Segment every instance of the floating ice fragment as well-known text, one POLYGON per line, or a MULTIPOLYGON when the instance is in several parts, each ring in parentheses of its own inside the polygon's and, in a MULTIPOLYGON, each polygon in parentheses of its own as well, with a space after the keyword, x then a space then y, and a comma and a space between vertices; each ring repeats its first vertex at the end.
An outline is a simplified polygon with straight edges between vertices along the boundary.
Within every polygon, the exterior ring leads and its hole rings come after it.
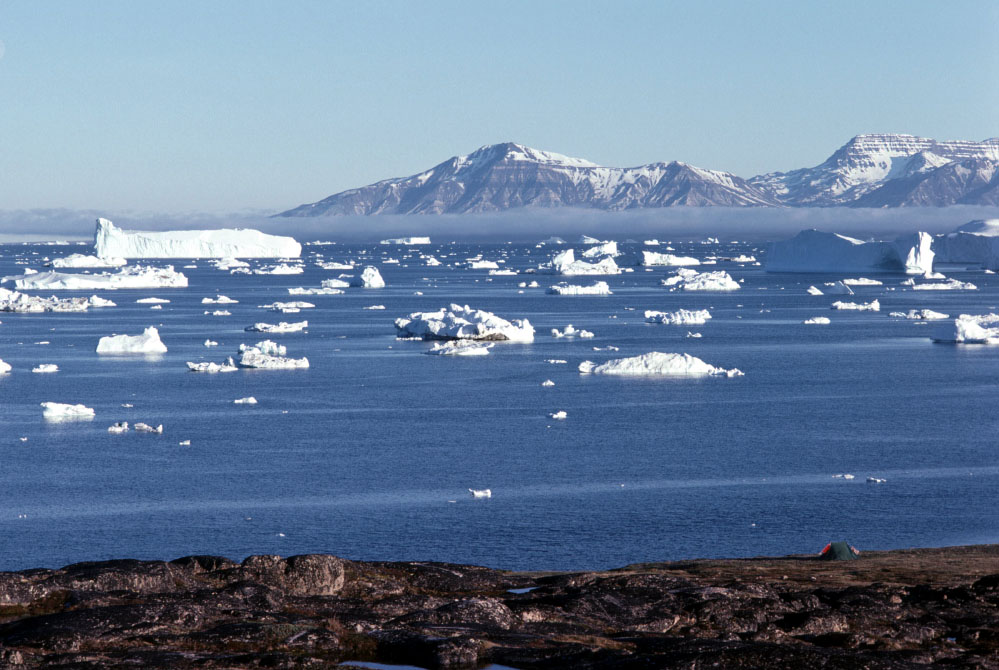
POLYGON ((859 303, 839 301, 833 302, 830 309, 839 310, 868 311, 880 311, 880 302, 876 299, 868 303, 859 303))
POLYGON ((63 420, 92 419, 95 415, 94 409, 85 406, 81 404, 69 404, 53 402, 45 402, 40 403, 43 408, 43 418, 56 421, 63 420))
POLYGON ((136 422, 134 425, 135 432, 144 433, 150 433, 163 434, 163 425, 161 424, 155 427, 145 423, 141 422, 136 422))
POLYGON ((487 489, 479 490, 468 488, 469 492, 472 494, 473 498, 491 498, 491 489, 487 489))
POLYGON ((243 329, 248 332, 281 333, 289 333, 302 331, 308 327, 308 321, 303 321, 293 323, 281 322, 277 324, 272 324, 260 322, 243 329))
POLYGON ((674 312, 666 312, 647 310, 644 314, 646 322, 651 323, 678 325, 701 325, 705 324, 707 320, 711 319, 711 314, 707 309, 695 310, 680 309, 674 312))
POLYGON ((248 396, 250 397, 238 398, 233 401, 234 404, 257 404, 257 400, 252 396, 248 396))
POLYGON ((585 361, 579 364, 578 368, 581 374, 602 374, 632 376, 700 376, 716 375, 732 377, 744 375, 737 369, 728 370, 710 365, 702 360, 688 354, 651 352, 639 356, 608 361, 599 365, 590 361, 585 361))
POLYGON ((805 325, 829 325, 832 321, 827 317, 817 316, 804 320, 802 323, 805 325))
POLYGON ((129 430, 129 424, 126 422, 117 422, 108 428, 108 432, 114 434, 123 434, 129 430))
POLYGON ((597 281, 591 286, 572 285, 565 282, 547 287, 546 293, 554 295, 611 295, 612 293, 607 283, 601 281, 597 281))
POLYGON ((550 418, 556 420, 565 420, 567 417, 567 413, 563 410, 548 414, 550 418))
POLYGON ((570 338, 577 337, 586 339, 587 338, 592 338, 595 336, 592 332, 585 330, 578 330, 569 323, 562 332, 557 329, 551 329, 552 336, 556 338, 570 338))
POLYGON ((436 312, 420 312, 412 313, 406 318, 395 319, 395 325, 401 336, 417 336, 426 339, 462 339, 531 342, 534 337, 534 328, 527 319, 507 321, 490 312, 475 310, 466 305, 451 304, 448 308, 442 308, 436 312))
POLYGON ((33 373, 54 373, 58 371, 58 365, 54 364, 40 364, 35 367, 32 370, 33 373))
POLYGON ((143 334, 134 336, 125 335, 107 336, 100 338, 96 351, 100 354, 154 354, 167 352, 167 348, 160 338, 156 327, 150 326, 144 330, 143 334))
POLYGON ((231 357, 222 363, 208 362, 201 362, 195 363, 189 361, 186 363, 190 371, 197 372, 215 373, 235 371, 238 369, 235 365, 231 357))
POLYGON ((424 352, 425 354, 434 355, 467 356, 480 356, 489 354, 489 349, 494 346, 494 342, 483 342, 472 340, 450 340, 435 343, 431 349, 424 352))

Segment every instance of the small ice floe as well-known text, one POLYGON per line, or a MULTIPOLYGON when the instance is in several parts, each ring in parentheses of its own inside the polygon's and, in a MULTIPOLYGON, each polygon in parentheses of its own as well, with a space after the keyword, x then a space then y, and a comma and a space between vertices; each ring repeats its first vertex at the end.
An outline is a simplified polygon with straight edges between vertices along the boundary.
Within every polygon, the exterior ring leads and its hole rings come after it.
POLYGON ((648 323, 652 323, 672 325, 703 325, 708 320, 712 318, 709 310, 704 309, 698 310, 693 310, 681 309, 674 312, 667 312, 648 310, 644 312, 645 320, 648 323))
POLYGON ((412 312, 408 317, 395 319, 395 324, 400 336, 416 336, 425 339, 462 339, 522 342, 532 342, 534 338, 534 328, 527 319, 517 319, 509 321, 487 311, 473 309, 467 305, 452 304, 447 308, 442 308, 436 312, 412 312))
POLYGON ((567 414, 565 410, 561 410, 549 414, 549 418, 556 420, 564 420, 567 418, 567 414))
POLYGON ((947 314, 940 313, 929 309, 925 309, 919 310, 913 309, 906 312, 902 312, 898 311, 889 313, 889 316, 893 318, 901 318, 913 320, 941 320, 949 318, 947 314))
POLYGON ((550 364, 567 364, 567 360, 557 359, 548 359, 544 362, 546 362, 550 364))
POLYGON ((58 364, 40 364, 35 367, 32 370, 33 373, 53 373, 58 372, 58 364))
POLYGON ((620 348, 612 345, 610 345, 603 347, 592 347, 592 351, 611 351, 615 352, 620 350, 620 348))
POLYGON ((368 310, 384 310, 386 309, 384 305, 369 305, 371 306, 367 306, 363 307, 363 309, 368 310))
POLYGON ((117 307, 116 303, 108 299, 105 299, 96 295, 94 295, 89 298, 88 303, 90 307, 98 308, 111 307, 117 307))
POLYGON ((681 268, 671 276, 661 281, 663 285, 669 287, 686 291, 727 291, 738 290, 742 287, 726 272, 720 270, 700 273, 687 268, 681 268))
POLYGON ((941 323, 935 327, 932 336, 933 341, 944 343, 984 344, 999 344, 999 315, 995 314, 975 315, 962 314, 955 319, 941 323))
POLYGON ((304 357, 300 359, 287 358, 282 355, 286 348, 270 341, 266 341, 261 343, 267 351, 257 347, 246 347, 241 344, 240 351, 239 367, 262 369, 304 369, 310 367, 308 359, 304 357), (281 354, 273 353, 274 352, 281 352, 281 354))
POLYGON ((212 311, 205 311, 204 313, 205 315, 220 316, 232 316, 231 312, 227 310, 216 310, 212 311))
POLYGON ((134 425, 134 431, 140 433, 150 433, 163 434, 163 425, 161 424, 155 427, 145 423, 141 422, 136 422, 134 425))
POLYGON ((250 397, 238 398, 233 401, 234 404, 257 404, 258 401, 252 396, 248 396, 250 397))
POLYGON ((874 484, 886 483, 887 480, 884 478, 871 477, 867 477, 866 482, 869 483, 876 483, 874 484))
POLYGON ((113 257, 107 258, 101 258, 93 255, 75 254, 70 254, 69 256, 53 259, 44 265, 56 268, 113 268, 127 265, 126 259, 113 257))
POLYGON ((204 342, 204 347, 209 347, 218 346, 219 343, 210 339, 206 339, 204 342))
POLYGON ((12 366, 1 359, 0 360, 0 374, 5 374, 11 372, 12 366))
POLYGON ((555 384, 552 380, 548 379, 541 383, 542 388, 543 387, 551 387, 555 386, 555 384))
POLYGON ((239 301, 224 295, 216 295, 216 298, 203 298, 201 302, 203 304, 237 304, 239 301))
POLYGON ((656 252, 642 250, 639 264, 646 267, 663 266, 689 266, 700 265, 700 261, 696 258, 656 252))
POLYGON ((131 403, 122 403, 120 406, 123 408, 132 408, 135 406, 131 403))
POLYGON ((136 299, 136 303, 141 304, 166 304, 170 303, 170 299, 164 299, 156 297, 151 297, 147 298, 136 299))
POLYGON ((868 303, 861 303, 838 301, 831 304, 831 309, 838 310, 869 311, 880 311, 880 302, 876 299, 868 303))
POLYGON ((108 336, 100 338, 96 351, 100 354, 157 354, 167 352, 167 347, 161 340, 156 327, 150 326, 140 335, 133 336, 125 335, 108 336))
POLYGON ((19 290, 104 290, 160 288, 164 287, 175 288, 184 288, 188 286, 188 278, 181 273, 174 271, 173 266, 158 268, 138 265, 124 267, 118 273, 86 274, 64 273, 52 271, 3 278, 14 280, 14 287, 19 290))
POLYGON ((853 474, 845 473, 841 474, 836 474, 832 475, 832 478, 850 480, 854 479, 855 477, 853 474))
POLYGON ((817 316, 806 319, 802 323, 805 325, 829 325, 832 321, 827 317, 817 316))
POLYGON ((482 342, 471 340, 451 340, 453 341, 438 342, 434 344, 432 348, 423 353, 430 355, 461 356, 479 356, 488 355, 490 349, 494 346, 494 342, 482 342))
POLYGON ((241 354, 252 350, 256 350, 256 352, 274 356, 284 356, 288 352, 286 347, 270 340, 264 340, 252 345, 240 344, 238 349, 241 354))
POLYGON ((289 288, 287 292, 291 295, 339 295, 344 293, 342 289, 322 287, 324 288, 310 288, 296 287, 294 288, 289 288))
POLYGON ((468 269, 487 269, 494 270, 499 269, 499 265, 495 261, 483 260, 476 260, 468 262, 468 269))
POLYGON ((156 304, 157 305, 153 305, 148 309, 155 310, 162 310, 164 306, 160 305, 156 304))
MULTIPOLYGON (((977 286, 969 282, 964 282, 954 279, 949 279, 943 282, 939 282, 916 284, 910 280, 908 284, 913 291, 920 290, 924 291, 929 290, 977 290, 977 286)), ((904 286, 908 282, 902 282, 904 286)))
POLYGON ((186 363, 190 371, 197 372, 214 373, 235 371, 238 369, 234 363, 230 356, 224 363, 206 362, 199 362, 197 363, 189 361, 186 363))
POLYGON ((562 332, 556 329, 551 329, 552 336, 556 338, 572 338, 576 337, 585 339, 594 337, 594 333, 589 331, 575 328, 569 323, 562 332))
POLYGON ((258 275, 292 275, 304 273, 304 268, 300 265, 293 265, 285 263, 280 263, 272 266, 267 266, 259 268, 253 270, 253 274, 258 275))
POLYGON ((882 286, 883 282, 876 280, 863 277, 858 278, 849 278, 842 280, 842 283, 849 286, 882 286))
POLYGON ((744 375, 739 369, 726 369, 713 366, 696 357, 687 354, 652 352, 638 356, 608 361, 602 364, 585 361, 579 364, 578 369, 581 374, 601 374, 631 376, 663 376, 680 377, 703 376, 723 376, 732 377, 744 375))
POLYGON ((259 305, 258 308, 269 309, 274 312, 285 313, 297 313, 304 309, 310 309, 315 307, 315 304, 303 301, 292 301, 288 302, 276 302, 266 305, 259 305))
POLYGON ((491 489, 486 489, 478 490, 469 488, 468 490, 474 498, 491 498, 491 489))
POLYGON ((189 446, 191 445, 191 441, 189 438, 188 440, 184 440, 179 442, 178 445, 181 446, 189 446))
POLYGON ((703 337, 701 333, 688 331, 686 334, 685 338, 695 338, 693 339, 701 338, 703 337))
POLYGON ((823 291, 813 285, 808 287, 807 292, 809 295, 816 296, 824 295, 823 291))
POLYGON ((129 428, 129 424, 123 421, 121 422, 117 422, 108 428, 108 432, 114 434, 122 434, 128 432, 129 428))
POLYGON ((602 281, 598 281, 590 286, 585 286, 569 284, 565 282, 550 286, 546 290, 546 294, 569 296, 592 295, 613 295, 607 283, 602 281))
POLYGON ((245 328, 244 330, 248 332, 281 333, 288 333, 304 331, 308 326, 308 321, 290 323, 281 321, 277 324, 272 324, 259 322, 245 328))
POLYGON ((81 404, 69 404, 53 402, 45 402, 40 403, 43 408, 43 417, 48 420, 56 421, 69 420, 87 420, 92 419, 95 415, 94 409, 85 406, 81 404))

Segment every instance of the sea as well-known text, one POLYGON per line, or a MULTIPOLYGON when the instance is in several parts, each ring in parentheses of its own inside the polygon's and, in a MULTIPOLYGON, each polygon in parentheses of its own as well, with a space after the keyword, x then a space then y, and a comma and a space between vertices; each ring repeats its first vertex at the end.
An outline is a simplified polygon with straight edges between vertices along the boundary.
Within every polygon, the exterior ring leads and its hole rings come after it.
MULTIPOLYGON (((727 271, 742 287, 730 292, 679 292, 661 284, 673 269, 636 267, 619 275, 569 278, 531 273, 564 246, 547 244, 305 245, 297 275, 231 274, 205 259, 130 261, 179 269, 189 278, 189 287, 102 291, 27 291, 61 297, 99 295, 117 305, 78 313, 0 313, 0 357, 14 368, 0 378, 0 571, 120 558, 168 560, 197 553, 240 559, 253 554, 330 553, 350 559, 456 562, 516 570, 593 570, 651 561, 818 553, 828 541, 846 540, 862 551, 999 542, 999 346, 939 344, 930 339, 936 324, 890 317, 889 312, 927 308, 953 316, 997 311, 999 278, 979 270, 945 269, 947 276, 974 283, 978 290, 912 291, 902 275, 870 275, 884 285, 854 287, 856 296, 808 295, 807 290, 851 275, 767 274, 765 246, 748 242, 672 242, 673 253, 714 262, 699 269, 727 271), (454 303, 529 322, 536 328, 534 343, 497 343, 486 357, 425 356, 432 343, 397 339, 396 319, 454 303), (685 378, 620 377, 579 374, 578 365, 655 352, 687 353, 745 376, 685 378), (265 338, 286 346, 290 358, 308 357, 309 369, 192 373, 186 362, 220 361, 265 338), (341 295, 291 296, 287 290, 357 272, 321 269, 317 261, 377 265, 388 286, 381 289, 349 288, 341 295), (94 351, 102 335, 139 333, 154 325, 169 350, 161 355, 108 356, 94 351), (712 319, 696 327, 645 323, 644 310, 709 309, 712 319), (93 419, 55 422, 43 418, 41 403, 51 401, 93 407, 93 419), (598 279, 610 285, 609 296, 557 296, 544 290, 560 280, 588 286, 598 279), (256 322, 309 321, 304 332, 268 335, 243 330, 256 322), (112 433, 107 427, 121 421, 163 426, 163 433, 112 433), (833 300, 868 302, 877 298, 880 312, 832 311, 833 300), (279 314, 261 306, 296 299, 316 305, 295 314, 279 314), (495 261, 516 275, 493 275, 467 266, 473 258, 495 261), (593 332, 594 338, 555 338, 550 332, 570 325, 593 332), (225 306, 201 303, 220 294, 239 302, 225 306), (58 364, 57 373, 31 373, 35 365, 58 364), (830 318, 829 325, 802 324, 816 315, 830 318), (169 299, 157 310, 137 299, 169 299), (474 497, 469 490, 490 490, 491 497, 474 497), (757 262, 724 260, 752 255, 757 262), (257 404, 233 403, 251 395, 257 404)), ((0 277, 45 268, 46 259, 93 251, 78 244, 0 244, 0 277)), ((623 252, 666 249, 622 242, 623 252)), ((274 260, 250 260, 251 269, 273 265, 274 260)))

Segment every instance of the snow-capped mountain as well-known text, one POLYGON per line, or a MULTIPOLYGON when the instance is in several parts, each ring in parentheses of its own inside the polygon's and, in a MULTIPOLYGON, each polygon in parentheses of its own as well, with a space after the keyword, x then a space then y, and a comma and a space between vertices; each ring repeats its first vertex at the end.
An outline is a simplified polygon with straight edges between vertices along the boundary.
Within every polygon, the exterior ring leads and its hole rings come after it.
MULTIPOLYGON (((977 182, 991 169, 994 176, 999 160, 999 137, 980 142, 962 141, 941 141, 900 134, 868 134, 856 136, 816 167, 799 169, 784 173, 772 173, 751 178, 750 182, 788 206, 823 206, 846 205, 869 207, 884 207, 910 205, 938 206, 963 202, 967 204, 992 204, 978 199, 977 191, 984 185, 977 182), (970 160, 976 165, 959 168, 953 164, 970 160), (967 171, 975 172, 977 176, 966 175, 967 171)), ((993 184, 993 197, 997 184, 993 184)))
POLYGON ((955 204, 999 205, 999 137, 978 142, 942 141, 897 134, 873 134, 854 137, 819 166, 757 176, 747 180, 726 172, 703 169, 679 162, 659 163, 630 168, 605 167, 580 159, 509 143, 485 146, 470 154, 454 157, 418 175, 393 179, 350 190, 284 212, 279 216, 312 216, 358 214, 440 214, 489 212, 518 208, 547 208, 565 206, 611 210, 681 206, 790 206, 794 207, 849 206, 865 207, 940 206, 955 204))
POLYGON ((488 212, 523 207, 550 207, 567 206, 614 210, 649 207, 724 205, 729 206, 772 206, 780 203, 743 179, 729 173, 702 169, 679 162, 659 163, 632 168, 603 167, 585 160, 533 149, 512 143, 485 146, 467 156, 457 156, 414 176, 388 180, 333 195, 323 200, 284 212, 281 216, 306 216, 348 214, 431 214, 488 212))

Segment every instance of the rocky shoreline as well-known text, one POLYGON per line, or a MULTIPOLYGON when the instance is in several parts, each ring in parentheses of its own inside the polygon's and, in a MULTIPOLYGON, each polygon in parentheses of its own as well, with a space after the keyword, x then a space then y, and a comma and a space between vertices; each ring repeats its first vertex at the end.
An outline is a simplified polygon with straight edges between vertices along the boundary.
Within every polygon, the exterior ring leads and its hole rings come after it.
POLYGON ((326 555, 251 556, 240 564, 221 557, 193 556, 166 562, 125 560, 76 564, 57 570, 40 569, 0 573, 0 668, 290 668, 328 667, 362 661, 450 669, 496 664, 518 668, 904 668, 938 664, 953 668, 999 668, 999 545, 974 546, 864 553, 856 562, 821 561, 812 556, 694 561, 632 565, 618 570, 572 573, 516 573, 471 566, 422 562, 357 562, 326 555))

